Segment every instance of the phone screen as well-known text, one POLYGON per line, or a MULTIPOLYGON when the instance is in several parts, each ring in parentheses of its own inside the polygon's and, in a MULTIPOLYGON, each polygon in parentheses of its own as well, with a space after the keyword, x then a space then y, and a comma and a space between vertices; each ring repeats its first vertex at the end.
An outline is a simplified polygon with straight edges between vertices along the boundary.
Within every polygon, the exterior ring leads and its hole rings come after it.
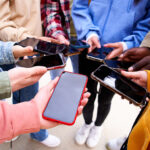
POLYGON ((87 78, 86 76, 68 72, 63 72, 61 75, 56 87, 55 88, 51 97, 49 101, 43 114, 43 116, 45 119, 57 121, 64 124, 71 125, 75 122, 75 119, 77 114, 77 110, 81 99, 87 82, 87 78))
POLYGON ((57 54, 63 52, 67 52, 69 47, 70 46, 68 46, 64 44, 58 44, 45 41, 33 38, 28 38, 26 39, 21 41, 16 44, 20 45, 24 47, 27 46, 32 46, 35 52, 36 51, 40 53, 47 54, 57 54))
POLYGON ((132 66, 134 63, 134 62, 121 61, 113 60, 106 60, 105 58, 104 62, 107 66, 113 68, 117 68, 121 69, 128 70, 128 68, 132 66))
POLYGON ((89 48, 91 46, 87 43, 82 41, 83 40, 71 39, 70 42, 70 47, 76 49, 85 48, 89 48))
POLYGON ((35 66, 44 66, 48 68, 49 69, 54 69, 61 68, 65 66, 65 62, 64 57, 60 54, 55 55, 43 56, 37 57, 26 59, 20 60, 15 64, 22 67, 24 67, 29 68, 35 66))
POLYGON ((145 99, 147 94, 145 89, 139 85, 127 78, 123 76, 119 73, 108 67, 104 65, 103 65, 97 69, 97 70, 93 72, 91 76, 98 81, 103 85, 115 92, 116 92, 122 96, 128 99, 129 100, 131 100, 134 104, 139 105, 143 105, 141 104, 145 103, 145 99))
POLYGON ((96 48, 91 52, 92 53, 87 54, 87 58, 95 61, 103 62, 105 58, 105 57, 114 49, 110 48, 101 47, 100 49, 96 48))

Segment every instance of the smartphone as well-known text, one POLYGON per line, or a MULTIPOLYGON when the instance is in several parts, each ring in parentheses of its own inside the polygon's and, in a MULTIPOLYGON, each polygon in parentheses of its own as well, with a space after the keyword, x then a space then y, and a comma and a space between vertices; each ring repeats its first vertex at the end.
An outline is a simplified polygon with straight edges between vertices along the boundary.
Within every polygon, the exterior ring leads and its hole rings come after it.
POLYGON ((43 118, 49 120, 56 121, 63 124, 69 125, 73 125, 75 122, 77 115, 77 113, 78 107, 82 98, 87 82, 87 77, 84 75, 64 71, 61 75, 57 84, 47 105, 43 113, 43 118))
POLYGON ((70 46, 69 44, 70 48, 78 50, 79 49, 85 48, 89 48, 91 46, 87 43, 82 41, 83 40, 71 39, 70 42, 70 46))
POLYGON ((15 44, 15 45, 19 45, 23 47, 30 46, 32 46, 34 50, 35 51, 43 54, 52 55, 64 52, 64 51, 68 51, 69 48, 70 47, 64 44, 58 44, 49 42, 34 38, 29 38, 29 37, 25 39, 15 44))
POLYGON ((57 55, 41 56, 32 58, 20 60, 16 62, 16 66, 18 66, 28 68, 36 66, 43 66, 47 67, 48 70, 58 69, 60 68, 64 68, 66 64, 66 62, 64 56, 61 54, 55 54, 57 55))
POLYGON ((120 73, 105 65, 102 65, 93 72, 92 71, 91 78, 97 81, 101 83, 100 84, 111 90, 116 93, 117 93, 131 102, 136 105, 141 107, 145 106, 146 102, 146 98, 148 94, 148 93, 145 88, 142 87, 124 76, 120 74, 120 73))
POLYGON ((96 48, 90 53, 89 53, 86 55, 87 59, 93 60, 94 61, 103 62, 106 57, 113 49, 112 48, 108 48, 102 47, 100 48, 96 48))
POLYGON ((104 63, 104 64, 108 65, 107 66, 115 69, 119 69, 128 70, 128 68, 132 66, 135 62, 119 61, 117 60, 106 60, 105 58, 104 63))

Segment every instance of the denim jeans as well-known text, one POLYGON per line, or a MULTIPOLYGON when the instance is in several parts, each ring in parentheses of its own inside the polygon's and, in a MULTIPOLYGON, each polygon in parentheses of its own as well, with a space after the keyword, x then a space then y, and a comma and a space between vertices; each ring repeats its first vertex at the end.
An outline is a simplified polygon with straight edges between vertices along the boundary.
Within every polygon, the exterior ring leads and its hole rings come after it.
MULTIPOLYGON (((73 72, 78 73, 78 55, 75 55, 70 57, 72 65, 73 71, 73 72)), ((64 70, 64 68, 60 69, 52 70, 50 72, 51 80, 53 80, 56 76, 60 76, 60 75, 64 70)))
MULTIPOLYGON (((31 100, 33 97, 34 99, 34 97, 38 91, 38 83, 35 84, 27 87, 26 87, 13 93, 13 104, 16 104, 22 102, 31 100)), ((46 130, 40 130, 40 131, 35 133, 31 133, 31 137, 39 141, 42 141, 48 137, 48 131, 46 130)), ((4 71, 8 71, 8 70, 13 68, 16 66, 14 65, 4 65, 0 66, 4 71)))

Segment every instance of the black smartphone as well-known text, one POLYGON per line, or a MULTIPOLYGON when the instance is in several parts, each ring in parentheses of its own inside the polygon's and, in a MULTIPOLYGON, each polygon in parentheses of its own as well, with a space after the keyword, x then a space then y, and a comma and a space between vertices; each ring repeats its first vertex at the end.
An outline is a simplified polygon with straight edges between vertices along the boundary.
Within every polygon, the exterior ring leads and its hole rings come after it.
POLYGON ((33 38, 29 38, 29 37, 25 39, 15 44, 15 45, 19 45, 23 47, 30 46, 32 46, 34 50, 35 51, 43 54, 52 55, 68 51, 69 48, 70 47, 64 44, 58 44, 50 42, 44 41, 39 39, 33 38))
POLYGON ((83 40, 71 39, 70 42, 70 46, 69 44, 70 48, 78 50, 79 49, 85 48, 89 48, 91 46, 87 43, 82 41, 83 40))
POLYGON ((94 61, 103 62, 106 57, 113 49, 111 48, 106 48, 102 46, 99 50, 99 48, 95 48, 91 53, 88 53, 86 57, 88 57, 86 58, 94 61))
POLYGON ((142 87, 124 76, 120 74, 120 73, 105 65, 102 65, 93 72, 92 72, 91 76, 94 80, 98 81, 102 85, 116 93, 117 93, 131 102, 136 105, 141 107, 145 106, 146 102, 146 98, 148 94, 148 93, 145 88, 142 87))
POLYGON ((78 107, 82 98, 87 82, 87 77, 84 75, 64 71, 61 75, 59 80, 56 86, 48 103, 43 113, 43 118, 47 119, 48 120, 56 121, 67 125, 73 125, 75 122, 77 115, 77 113, 78 107))
POLYGON ((16 64, 17 66, 29 68, 35 66, 43 66, 47 67, 48 70, 58 69, 60 68, 64 68, 66 64, 66 62, 64 56, 61 54, 55 54, 57 55, 41 56, 32 58, 20 60, 16 62, 16 64))
POLYGON ((117 60, 106 60, 105 58, 104 63, 104 64, 108 65, 107 66, 115 69, 119 69, 128 70, 128 68, 132 66, 135 62, 119 61, 117 60))

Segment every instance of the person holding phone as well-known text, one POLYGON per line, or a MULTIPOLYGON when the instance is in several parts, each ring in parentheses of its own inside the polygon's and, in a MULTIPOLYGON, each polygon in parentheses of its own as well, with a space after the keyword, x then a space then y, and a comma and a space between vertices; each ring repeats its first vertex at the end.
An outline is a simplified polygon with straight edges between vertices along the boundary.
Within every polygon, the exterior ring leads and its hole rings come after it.
MULTIPOLYGON (((41 129, 45 129, 52 128, 60 124, 60 123, 52 121, 48 121, 44 119, 43 120, 42 114, 46 105, 50 98, 53 90, 56 85, 58 81, 58 78, 54 79, 56 80, 51 81, 44 87, 40 89, 40 90, 32 100, 28 102, 22 102, 21 104, 11 105, 13 104, 8 104, 4 101, 0 101, 0 115, 1 119, 0 136, 0 143, 5 142, 3 141, 9 140, 18 135, 32 132, 36 132, 40 130, 41 129)), ((46 70, 46 68, 42 67, 36 67, 27 69, 21 68, 15 68, 15 72, 9 71, 8 74, 10 78, 10 82, 12 90, 13 91, 17 90, 24 87, 26 84, 26 86, 34 83, 38 81, 39 77, 41 77, 46 70), (24 84, 19 84, 22 82, 16 82, 16 80, 20 80, 28 74, 32 74, 34 76, 30 76, 27 80, 27 77, 24 81, 24 84), (17 78, 13 78, 16 77, 18 78, 16 79, 17 78)), ((78 115, 81 114, 82 110, 84 106, 87 102, 90 95, 87 91, 83 96, 82 101, 81 99, 81 104, 78 108, 78 115)), ((0 73, 0 78, 2 75, 2 73, 0 73)))
MULTIPOLYGON (((144 38, 147 32, 149 31, 150 27, 149 20, 150 22, 150 1, 146 0, 135 0, 133 1, 129 0, 125 1, 119 0, 112 0, 108 1, 100 0, 91 0, 90 4, 88 4, 88 0, 81 1, 79 0, 74 0, 73 4, 72 15, 75 27, 77 33, 78 39, 84 39, 92 46, 88 50, 88 52, 92 52, 96 48, 100 48, 101 46, 114 48, 114 51, 121 52, 130 48, 134 47, 138 47, 144 38), (113 43, 115 44, 108 44, 113 43)), ((89 69, 90 67, 92 72, 97 66, 86 59, 83 54, 79 61, 81 73, 88 75, 89 79, 87 87, 91 93, 90 99, 83 112, 85 123, 79 130, 76 135, 75 139, 77 143, 81 145, 85 143, 90 147, 94 147, 98 144, 100 137, 102 129, 102 125, 109 112, 111 104, 112 96, 113 98, 114 93, 107 89, 101 86, 100 91, 98 95, 98 111, 96 120, 93 127, 92 119, 94 107, 94 103, 97 93, 97 82, 93 81, 90 77, 90 73, 89 69)))
MULTIPOLYGON (((43 23, 44 30, 45 32, 45 36, 54 38, 58 40, 59 42, 64 44, 69 45, 70 43, 69 38, 70 40, 70 18, 71 20, 70 11, 70 7, 71 1, 69 0, 42 0, 41 3, 41 16, 43 23)), ((77 73, 78 71, 78 56, 76 55, 72 56, 70 56, 73 67, 73 71, 77 73)), ((54 70, 50 71, 51 79, 54 79, 56 76, 60 75, 63 70, 64 69, 56 69, 58 70, 54 70)))
MULTIPOLYGON (((149 68, 150 60, 150 44, 149 46, 150 40, 150 31, 145 37, 140 46, 141 47, 133 48, 132 48, 126 51, 119 56, 119 60, 122 61, 135 61, 135 64, 128 69, 129 72, 122 72, 123 75, 129 78, 131 78, 136 82, 142 86, 146 88, 149 84, 147 86, 147 73, 144 71, 140 71, 138 70, 143 70, 148 69, 149 71, 150 67, 149 68), (139 72, 135 72, 133 71, 137 71, 139 72)), ((126 140, 126 137, 121 137, 119 138, 113 139, 109 141, 106 143, 106 147, 110 150, 120 150, 120 148, 125 140, 126 140)))
MULTIPOLYGON (((41 12, 40 9, 40 0, 21 1, 19 0, 1 0, 0 3, 0 39, 3 41, 12 41, 17 42, 24 39, 28 37, 32 37, 41 38, 47 41, 51 40, 51 39, 43 37, 42 32, 41 12)), ((13 103, 16 104, 22 102, 31 100, 36 94, 38 90, 38 83, 35 84, 27 87, 13 93, 13 103)), ((61 143, 60 142, 59 138, 56 137, 50 134, 49 134, 47 130, 40 130, 39 132, 35 133, 31 133, 31 138, 49 147, 53 147, 57 146, 61 143)), ((5 66, 1 66, 3 70, 8 70, 15 67, 14 65, 9 65, 5 66)))

